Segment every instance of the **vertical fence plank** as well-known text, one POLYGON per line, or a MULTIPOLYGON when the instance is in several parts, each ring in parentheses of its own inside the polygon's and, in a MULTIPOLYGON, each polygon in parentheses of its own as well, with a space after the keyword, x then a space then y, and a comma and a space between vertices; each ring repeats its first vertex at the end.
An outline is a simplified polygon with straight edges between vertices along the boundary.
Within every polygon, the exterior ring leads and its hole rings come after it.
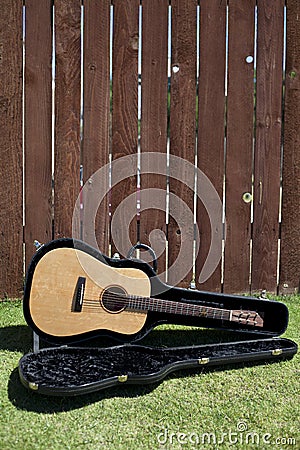
MULTIPOLYGON (((84 181, 86 182, 93 173, 109 163, 110 139, 109 135, 110 113, 110 0, 99 2, 92 0, 86 0, 84 3, 84 45, 83 54, 84 62, 83 71, 84 89, 83 110, 84 114, 83 127, 83 139, 82 158, 84 181)), ((109 217, 108 194, 101 204, 100 209, 96 217, 95 230, 94 230, 99 248, 103 253, 108 254, 109 244, 109 217)), ((86 235, 87 230, 83 230, 83 235, 86 242, 90 242, 90 236, 86 235)), ((108 170, 106 174, 108 188, 108 170)))
POLYGON ((279 288, 281 293, 292 293, 299 292, 300 284, 300 234, 299 230, 300 218, 300 144, 299 136, 300 134, 300 4, 298 0, 287 0, 287 43, 286 66, 285 105, 285 110, 283 168, 283 186, 282 209, 281 242, 280 283, 279 288))
POLYGON ((43 243, 52 239, 52 215, 51 211, 52 195, 52 164, 51 160, 52 144, 51 130, 52 122, 52 0, 46 0, 37 2, 33 0, 26 0, 25 53, 25 249, 27 266, 34 251, 33 241, 37 240, 43 243))
MULTIPOLYGON (((141 135, 141 203, 140 226, 140 239, 143 244, 152 245, 158 257, 158 272, 164 277, 166 266, 165 262, 166 210, 166 203, 164 192, 167 184, 166 177, 158 174, 159 170, 165 171, 163 167, 157 167, 156 173, 146 174, 149 169, 148 164, 143 158, 143 152, 151 152, 166 153, 167 147, 167 114, 168 82, 167 63, 168 51, 168 0, 143 0, 142 5, 143 10, 142 19, 142 100, 141 135), (154 196, 151 188, 159 189, 159 196, 154 196)), ((151 160, 152 169, 155 164, 154 157, 151 160)))
POLYGON ((257 68, 256 137, 254 180, 254 208, 253 243, 252 291, 263 289, 274 292, 277 288, 277 273, 278 251, 279 225, 280 173, 281 147, 282 89, 283 46, 284 0, 276 0, 270 4, 264 0, 258 0, 258 35, 257 68))
MULTIPOLYGON (((173 155, 194 164, 195 158, 196 112, 196 75, 197 53, 197 2, 193 0, 171 0, 172 12, 172 60, 171 83, 170 116, 170 174, 172 173, 173 155)), ((193 269, 194 216, 193 218, 194 200, 193 190, 189 189, 180 179, 175 179, 170 176, 169 187, 170 192, 168 238, 168 282, 172 285, 180 283, 181 287, 188 287, 192 281, 193 269), (172 271, 172 265, 176 263, 186 266, 187 273, 182 280, 178 280, 177 270, 172 271), (184 209, 179 206, 174 196, 179 197, 184 205, 184 209), (186 214, 186 208, 190 209, 190 214, 186 214)))
POLYGON ((226 215, 227 231, 224 260, 224 292, 249 292, 251 220, 251 202, 244 202, 243 195, 252 192, 252 170, 253 136, 254 90, 254 32, 255 0, 248 0, 241 2, 229 0, 228 67, 227 132, 226 159, 226 215), (249 56, 253 58, 250 63, 245 59, 249 56))
POLYGON ((22 290, 23 249, 22 244, 23 235, 22 208, 22 87, 22 1, 18 0, 10 1, 6 0, 1 3, 0 26, 0 157, 1 161, 0 168, 0 190, 1 194, 0 211, 0 299, 6 296, 13 297, 19 297, 22 290))
POLYGON ((137 175, 138 129, 138 58, 139 26, 139 0, 114 0, 113 60, 112 65, 113 86, 112 145, 112 176, 111 207, 112 221, 111 234, 112 252, 118 251, 122 256, 126 256, 131 246, 137 242, 136 205, 137 175), (123 180, 116 185, 116 181, 120 175, 118 167, 115 163, 120 157, 134 156, 133 163, 124 162, 123 166, 127 166, 128 170, 124 174, 123 180), (131 175, 128 169, 133 169, 131 175))
MULTIPOLYGON (((197 145, 198 167, 209 179, 213 185, 220 199, 222 200, 224 168, 225 96, 226 36, 226 3, 218 0, 202 0, 200 4, 200 56, 198 102, 198 141, 197 145)), ((196 260, 196 280, 198 288, 213 291, 221 291, 221 261, 212 274, 206 274, 210 278, 201 280, 200 275, 209 252, 212 237, 212 233, 222 235, 222 213, 218 217, 219 224, 212 230, 208 213, 200 200, 202 193, 200 190, 197 201, 197 223, 200 238, 198 254, 196 260)), ((217 253, 221 256, 222 248, 220 243, 217 253)))
POLYGON ((79 194, 80 186, 80 103, 81 93, 80 89, 81 83, 81 0, 54 0, 55 14, 55 47, 56 69, 55 100, 55 141, 54 186, 54 237, 72 236, 72 219, 75 203, 79 194))

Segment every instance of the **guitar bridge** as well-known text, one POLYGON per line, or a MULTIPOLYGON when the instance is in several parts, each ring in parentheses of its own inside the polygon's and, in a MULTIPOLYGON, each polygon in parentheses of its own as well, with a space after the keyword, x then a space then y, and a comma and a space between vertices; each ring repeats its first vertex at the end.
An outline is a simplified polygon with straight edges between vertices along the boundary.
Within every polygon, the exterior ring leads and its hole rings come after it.
POLYGON ((73 297, 71 312, 80 312, 82 311, 82 307, 84 295, 85 288, 86 278, 82 277, 78 277, 77 283, 76 286, 73 297))

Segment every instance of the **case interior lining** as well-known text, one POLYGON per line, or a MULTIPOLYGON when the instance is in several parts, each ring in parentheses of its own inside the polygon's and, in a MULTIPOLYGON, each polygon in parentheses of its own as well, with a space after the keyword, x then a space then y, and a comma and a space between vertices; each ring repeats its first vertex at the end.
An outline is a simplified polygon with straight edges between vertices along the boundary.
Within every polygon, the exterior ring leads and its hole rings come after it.
POLYGON ((262 352, 270 352, 276 348, 283 349, 287 344, 279 339, 274 340, 266 340, 219 344, 213 345, 212 344, 192 347, 170 348, 155 348, 132 345, 104 348, 60 347, 43 349, 38 352, 25 355, 20 362, 20 370, 28 381, 54 388, 78 386, 94 383, 123 374, 130 376, 145 376, 157 373, 176 363, 189 362, 203 358, 219 358, 229 359, 233 362, 241 355, 245 354, 250 356, 254 354, 258 355, 262 352))

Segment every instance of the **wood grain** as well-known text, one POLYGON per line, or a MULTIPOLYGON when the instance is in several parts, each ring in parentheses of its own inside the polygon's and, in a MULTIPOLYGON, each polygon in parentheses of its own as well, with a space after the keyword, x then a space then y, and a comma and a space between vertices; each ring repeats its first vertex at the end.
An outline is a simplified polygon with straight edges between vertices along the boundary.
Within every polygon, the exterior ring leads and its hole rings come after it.
POLYGON ((168 0, 143 0, 142 5, 142 96, 141 142, 142 161, 141 166, 141 188, 142 192, 140 222, 140 241, 144 244, 152 246, 158 257, 158 272, 165 281, 166 262, 165 241, 167 233, 166 226, 166 197, 164 193, 167 187, 167 181, 166 176, 158 174, 161 169, 164 173, 164 167, 155 167, 155 156, 149 161, 143 159, 143 153, 149 152, 166 154, 167 148, 167 121, 168 77, 167 68, 168 46, 168 0), (153 195, 151 188, 158 188, 161 194, 159 208, 151 208, 153 195))
POLYGON ((56 69, 55 100, 55 136, 54 181, 54 238, 72 237, 72 220, 75 203, 80 191, 80 108, 81 86, 81 0, 55 0, 55 47, 56 69))
MULTIPOLYGON (((173 155, 191 163, 195 164, 196 128, 196 80, 197 50, 197 2, 193 0, 171 0, 172 14, 172 54, 170 120, 170 173, 172 173, 173 155)), ((170 177, 169 184, 170 195, 169 210, 168 241, 168 282, 172 285, 178 284, 182 287, 189 287, 193 277, 193 255, 194 233, 194 192, 184 184, 182 180, 170 177), (182 266, 186 266, 188 273, 179 281, 177 271, 172 271, 172 266, 180 256, 183 260, 177 262, 182 266), (184 209, 179 207, 174 196, 179 197, 184 204, 184 209), (185 208, 190 209, 190 216, 186 214, 185 208), (183 253, 179 253, 182 247, 183 253)))
POLYGON ((255 0, 248 0, 241 2, 229 1, 228 60, 228 89, 227 114, 226 174, 225 201, 227 230, 224 259, 224 292, 249 292, 251 221, 251 202, 247 203, 243 199, 243 194, 252 193, 252 163, 254 127, 253 123, 254 109, 254 62, 247 63, 246 58, 251 55, 254 59, 254 16, 255 0))
MULTIPOLYGON (((34 251, 33 241, 48 242, 52 237, 71 236, 73 211, 80 189, 79 174, 80 164, 84 165, 84 181, 88 181, 95 171, 107 163, 110 150, 114 163, 113 179, 126 178, 111 191, 112 213, 119 211, 119 226, 115 230, 118 243, 125 246, 120 253, 125 256, 131 244, 137 241, 152 245, 159 255, 159 270, 165 282, 167 265, 172 266, 183 240, 173 219, 166 225, 167 151, 169 129, 171 154, 192 162, 194 157, 193 139, 196 130, 198 168, 211 182, 221 200, 225 175, 227 235, 224 257, 224 273, 220 265, 204 283, 198 281, 208 254, 212 237, 223 235, 222 224, 211 231, 208 208, 197 199, 197 224, 200 234, 200 246, 196 261, 197 287, 203 290, 237 292, 268 290, 276 293, 279 273, 279 292, 293 293, 299 290, 299 193, 299 85, 299 15, 299 0, 243 0, 102 0, 2 0, 0 18, 0 187, 1 191, 0 226, 0 297, 20 295, 23 277, 23 243, 25 248, 27 266, 34 251), (138 91, 138 62, 140 41, 142 70, 141 141, 141 214, 137 215, 137 157, 139 146, 138 91), (200 50, 198 96, 195 92, 195 5, 200 16, 199 37, 200 50), (287 12, 287 54, 285 84, 282 90, 284 4, 287 12), (168 35, 170 10, 172 37, 172 86, 168 95, 168 35), (22 111, 22 13, 24 7, 26 22, 26 33, 24 59, 24 111, 22 111), (80 139, 81 66, 83 67, 84 141, 80 139), (53 26, 55 46, 55 91, 52 92, 53 26), (246 58, 254 55, 254 42, 257 46, 257 73, 246 58), (282 171, 282 223, 279 222, 281 167, 282 171), (225 63, 228 56, 228 90, 225 98, 225 63), (111 80, 109 66, 113 62, 113 93, 110 112, 111 80), (55 97, 55 129, 52 137, 52 102, 55 97), (252 203, 244 203, 243 194, 254 192, 252 203), (52 182, 52 156, 54 138, 54 198, 52 182), (22 113, 24 118, 24 162, 22 150, 22 113), (112 61, 110 61, 110 31, 113 35, 112 61), (257 41, 254 37, 255 23, 255 6, 257 11, 257 41), (128 166, 121 164, 124 156, 132 158, 128 166), (166 235, 169 239, 169 261, 166 256, 166 235), (109 28, 111 9, 114 15, 113 27, 109 28), (226 20, 228 16, 228 47, 226 43, 226 20), (148 152, 154 152, 152 159, 142 157, 148 152), (171 104, 171 116, 167 116, 169 99, 171 104), (131 224, 125 223, 130 209, 131 224), (280 238, 280 267, 277 261, 280 238), (81 29, 84 33, 81 52, 81 29), (139 41, 139 24, 143 32, 139 41), (198 116, 198 129, 193 121, 198 116), (251 223, 251 208, 255 213, 251 223), (285 96, 283 109, 282 92, 285 96)), ((107 197, 100 206, 95 225, 95 233, 102 251, 117 249, 109 235, 110 219, 107 197)), ((170 184, 170 213, 175 196, 191 206, 191 191, 173 179, 170 184)), ((102 183, 108 192, 108 173, 102 183)), ((92 183, 89 192, 98 193, 92 183)), ((149 261, 148 255, 142 252, 141 257, 149 261)), ((193 231, 185 224, 189 237, 193 231)), ((190 282, 190 273, 184 283, 190 282)))
MULTIPOLYGON (((200 15, 200 56, 198 102, 198 136, 197 147, 198 167, 211 181, 220 199, 222 199, 223 191, 224 163, 225 103, 225 72, 226 50, 226 2, 206 0, 201 2, 200 15)), ((199 250, 196 260, 196 277, 197 287, 202 290, 221 291, 221 260, 215 270, 205 282, 200 282, 199 277, 209 252, 213 232, 217 236, 222 236, 222 216, 219 217, 219 224, 212 230, 208 214, 201 200, 201 184, 197 200, 197 225, 199 230, 200 242, 197 243, 199 250)), ((217 251, 221 256, 222 248, 220 244, 217 251)))
POLYGON ((31 317, 38 329, 50 335, 57 337, 73 336, 96 330, 108 330, 130 335, 140 331, 144 324, 147 316, 146 312, 121 311, 120 313, 109 313, 102 306, 100 299, 104 289, 113 285, 122 287, 128 294, 146 297, 150 297, 150 281, 147 275, 139 269, 125 268, 113 268, 82 251, 68 248, 59 248, 47 253, 38 263, 33 276, 29 302, 29 308, 31 317), (78 277, 86 277, 86 286, 81 313, 72 312, 72 303, 78 277), (68 266, 68 271, 64 270, 68 266))
POLYGON ((25 68, 25 166, 25 242, 26 262, 27 266, 35 250, 33 244, 35 239, 44 244, 52 239, 52 129, 52 6, 52 2, 48 0, 41 2, 37 2, 33 0, 27 0, 25 4, 26 8, 25 68))
POLYGON ((283 185, 282 208, 281 239, 280 280, 279 290, 282 294, 299 292, 300 286, 300 234, 299 230, 300 218, 300 144, 299 138, 300 134, 300 25, 299 21, 300 15, 300 3, 296 0, 287 0, 287 38, 286 61, 285 104, 285 112, 283 166, 283 185))
MULTIPOLYGON (((106 191, 109 192, 108 170, 110 143, 109 129, 110 125, 110 0, 98 2, 87 0, 84 3, 84 25, 83 72, 84 87, 83 110, 84 117, 83 124, 83 135, 82 158, 84 182, 88 180, 91 175, 99 169, 106 166, 106 191)), ((108 254, 109 244, 109 199, 107 195, 99 207, 94 230, 99 248, 103 253, 108 254)), ((90 237, 86 228, 83 233, 84 242, 90 242, 90 237)), ((95 189, 91 184, 91 189, 95 189)))
POLYGON ((136 203, 137 177, 137 163, 136 156, 138 149, 138 66, 139 0, 114 0, 113 66, 112 70, 113 78, 112 147, 112 180, 111 201, 111 214, 113 219, 119 204, 118 214, 120 226, 113 226, 111 230, 111 236, 112 254, 116 251, 123 256, 126 256, 131 246, 137 243, 137 221, 136 217, 137 211, 136 203), (134 164, 133 173, 126 175, 121 182, 116 184, 117 177, 115 161, 123 157, 128 157, 126 164, 131 168, 134 164), (128 214, 129 209, 126 200, 130 201, 132 215, 128 214), (131 163, 130 156, 135 157, 131 163))
POLYGON ((254 187, 254 212, 253 237, 252 291, 257 291, 263 289, 274 292, 277 288, 278 252, 279 224, 280 178, 281 143, 282 119, 282 82, 283 50, 284 0, 273 1, 271 5, 264 1, 259 0, 257 4, 258 8, 258 41, 257 64, 257 93, 256 116, 256 133, 254 187))
POLYGON ((1 194, 0 207, 0 298, 7 297, 19 297, 22 290, 23 278, 23 250, 22 245, 23 233, 22 200, 22 183, 23 179, 22 170, 22 2, 18 0, 6 1, 1 2, 0 27, 0 157, 1 161, 0 168, 0 190, 1 194))

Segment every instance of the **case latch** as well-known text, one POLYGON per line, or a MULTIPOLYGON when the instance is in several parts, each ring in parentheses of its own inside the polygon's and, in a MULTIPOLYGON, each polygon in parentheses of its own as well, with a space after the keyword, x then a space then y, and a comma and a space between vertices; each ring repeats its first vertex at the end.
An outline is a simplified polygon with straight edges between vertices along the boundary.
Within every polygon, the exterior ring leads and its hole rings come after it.
POLYGON ((207 357, 205 358, 200 358, 198 361, 199 364, 202 365, 206 364, 208 363, 210 359, 207 357))
POLYGON ((118 381, 122 383, 126 382, 128 378, 128 375, 119 375, 118 377, 118 381))
POLYGON ((274 356, 278 356, 282 354, 283 350, 279 348, 272 350, 272 355, 274 356))

